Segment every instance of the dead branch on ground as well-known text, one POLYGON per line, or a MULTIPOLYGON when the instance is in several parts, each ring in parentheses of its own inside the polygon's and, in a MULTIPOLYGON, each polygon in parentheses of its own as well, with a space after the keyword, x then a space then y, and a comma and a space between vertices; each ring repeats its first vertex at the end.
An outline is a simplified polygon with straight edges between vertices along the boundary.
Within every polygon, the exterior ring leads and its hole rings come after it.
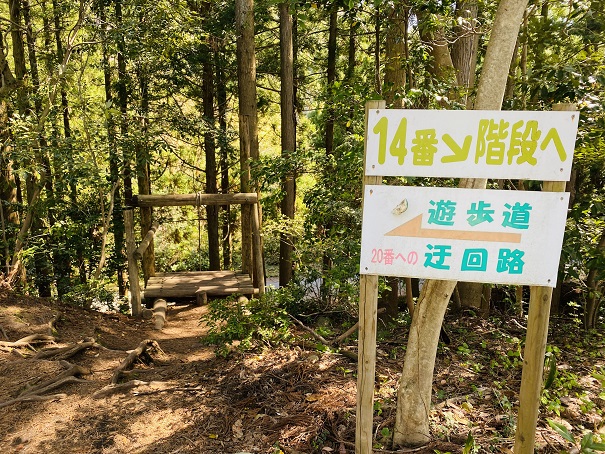
MULTIPOLYGON (((344 340, 353 334, 357 331, 359 327, 359 322, 355 323, 352 327, 332 341, 327 340, 312 329, 308 327, 295 317, 291 315, 289 316, 304 330, 308 332, 317 340, 328 346, 338 347, 344 340)), ((358 358, 357 353, 354 352, 345 348, 340 348, 339 353, 356 362, 358 358)), ((385 308, 381 308, 377 310, 377 315, 385 311, 385 308)))

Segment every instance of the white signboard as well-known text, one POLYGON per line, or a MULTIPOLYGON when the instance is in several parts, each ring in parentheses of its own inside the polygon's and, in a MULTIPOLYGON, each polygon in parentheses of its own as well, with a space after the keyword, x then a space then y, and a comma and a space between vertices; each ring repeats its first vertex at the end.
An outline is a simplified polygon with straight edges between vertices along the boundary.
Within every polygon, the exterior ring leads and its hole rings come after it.
POLYGON ((367 185, 365 189, 360 272, 366 274, 525 285, 556 286, 556 282, 569 198, 569 193, 486 190, 447 188, 367 185))
POLYGON ((500 178, 563 181, 569 180, 577 129, 579 113, 566 111, 492 111, 401 110, 399 109, 369 110, 365 175, 482 178, 500 178))

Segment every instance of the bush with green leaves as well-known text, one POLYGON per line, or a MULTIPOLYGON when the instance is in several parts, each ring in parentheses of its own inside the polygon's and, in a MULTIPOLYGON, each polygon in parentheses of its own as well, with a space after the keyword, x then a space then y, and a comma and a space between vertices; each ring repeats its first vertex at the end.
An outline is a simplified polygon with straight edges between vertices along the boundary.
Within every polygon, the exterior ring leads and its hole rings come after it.
POLYGON ((266 345, 274 345, 287 341, 290 337, 290 319, 285 307, 297 293, 294 285, 269 291, 260 297, 250 300, 237 295, 222 299, 211 300, 208 305, 209 311, 202 318, 202 322, 206 323, 208 332, 203 342, 210 345, 215 345, 218 354, 227 356, 233 348, 243 351, 251 350, 266 345))

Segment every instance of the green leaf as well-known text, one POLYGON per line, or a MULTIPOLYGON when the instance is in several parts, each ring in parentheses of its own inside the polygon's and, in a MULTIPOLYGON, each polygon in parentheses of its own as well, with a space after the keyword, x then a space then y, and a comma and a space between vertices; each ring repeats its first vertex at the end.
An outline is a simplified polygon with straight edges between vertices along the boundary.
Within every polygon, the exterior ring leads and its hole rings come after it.
POLYGON ((547 421, 551 427, 552 428, 560 435, 566 440, 570 442, 575 444, 575 442, 576 442, 574 437, 565 426, 552 420, 548 419, 547 421))
POLYGON ((553 382, 556 377, 557 370, 556 365, 556 358, 555 356, 551 354, 548 359, 548 363, 549 371, 547 378, 544 385, 544 389, 549 389, 553 382))

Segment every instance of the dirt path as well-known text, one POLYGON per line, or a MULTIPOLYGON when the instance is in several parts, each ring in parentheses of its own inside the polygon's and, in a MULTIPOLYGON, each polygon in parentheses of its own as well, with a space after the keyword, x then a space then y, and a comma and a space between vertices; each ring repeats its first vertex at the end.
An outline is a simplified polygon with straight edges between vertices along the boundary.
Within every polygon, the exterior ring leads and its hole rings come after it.
MULTIPOLYGON (((89 348, 68 359, 70 363, 89 369, 90 373, 81 376, 81 381, 64 385, 43 395, 62 394, 55 399, 39 402, 21 402, 10 405, 0 411, 0 452, 41 453, 234 453, 238 452, 295 453, 320 452, 327 439, 318 446, 315 440, 327 423, 346 440, 354 429, 350 413, 354 408, 355 384, 351 373, 338 372, 350 368, 347 360, 335 355, 321 356, 298 347, 271 351, 265 354, 237 355, 229 360, 215 357, 212 349, 200 344, 205 328, 199 323, 206 307, 188 306, 169 307, 166 324, 162 331, 155 330, 151 321, 136 321, 119 314, 108 315, 52 304, 45 300, 17 297, 8 293, 0 296, 0 325, 11 341, 36 333, 48 333, 48 322, 60 315, 55 325, 56 347, 62 347, 93 339, 104 348, 89 348), (115 393, 99 395, 108 389, 114 371, 127 355, 145 339, 156 340, 163 352, 153 351, 146 361, 136 363, 134 368, 123 375, 119 381, 138 385, 115 393), (343 407, 349 414, 343 424, 337 424, 344 414, 343 407)), ((53 358, 38 360, 32 350, 20 348, 0 353, 0 405, 22 394, 27 386, 35 386, 63 372, 66 366, 53 358)), ((336 443, 348 452, 345 443, 336 443)))
MULTIPOLYGON (((206 330, 199 320, 207 308, 192 306, 170 306, 164 330, 154 331, 152 321, 137 321, 120 314, 103 314, 0 291, 0 335, 6 343, 34 334, 48 334, 52 320, 56 345, 40 344, 10 348, 0 342, 0 453, 132 453, 149 454, 182 453, 225 454, 248 453, 287 454, 326 453, 353 454, 355 434, 356 364, 349 359, 327 350, 304 332, 295 332, 291 344, 257 349, 256 353, 234 353, 227 359, 215 356, 212 349, 199 342, 206 330), (110 386, 115 370, 144 339, 156 341, 161 351, 152 347, 119 376, 117 388, 110 386), (35 355, 49 347, 90 346, 61 362, 55 349, 50 357, 35 359, 35 355), (36 388, 68 371, 78 371, 54 388, 36 392, 36 388), (9 402, 29 392, 51 400, 9 402)), ((477 452, 510 453, 513 444, 518 390, 521 372, 522 319, 511 325, 508 318, 488 320, 456 316, 447 321, 452 343, 440 345, 435 371, 431 421, 432 442, 413 453, 462 452, 470 433, 477 452)), ((572 325, 551 326, 550 338, 556 347, 558 374, 541 409, 537 435, 537 452, 551 454, 571 447, 549 427, 546 418, 558 420, 579 438, 585 428, 604 432, 605 336, 595 332, 591 339, 572 325)), ((374 425, 376 453, 387 453, 395 418, 396 394, 406 342, 405 328, 386 334, 378 346, 374 425)), ((355 349, 353 338, 348 347, 355 349)))

